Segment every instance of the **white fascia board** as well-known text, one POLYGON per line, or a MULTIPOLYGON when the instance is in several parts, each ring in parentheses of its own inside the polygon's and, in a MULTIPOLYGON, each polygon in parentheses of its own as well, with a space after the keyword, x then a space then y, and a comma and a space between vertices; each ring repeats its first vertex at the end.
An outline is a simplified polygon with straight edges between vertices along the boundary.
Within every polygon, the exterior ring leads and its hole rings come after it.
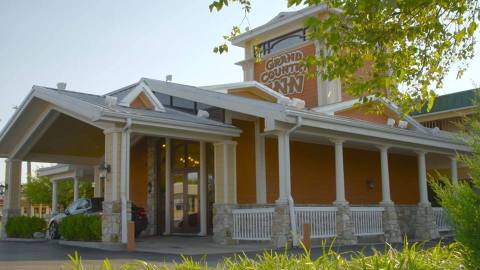
MULTIPOLYGON (((343 132, 348 134, 352 134, 378 138, 388 140, 435 147, 457 151, 470 152, 470 149, 460 141, 432 136, 414 131, 401 129, 397 130, 392 128, 375 125, 364 122, 354 121, 346 119, 334 118, 330 116, 324 116, 298 111, 289 111, 288 114, 295 117, 300 116, 304 117, 304 125, 333 131, 334 132, 343 132)), ((291 121, 293 123, 296 118, 292 118, 291 121)))
POLYGON ((264 118, 273 118, 277 120, 281 120, 285 119, 284 114, 285 110, 285 106, 269 102, 249 99, 249 98, 240 97, 199 88, 204 91, 195 90, 181 91, 176 91, 169 88, 165 88, 160 91, 155 89, 156 92, 187 99, 193 101, 198 102, 232 111, 234 111, 251 115, 264 118))
POLYGON ((54 166, 41 168, 37 170, 37 176, 49 176, 57 174, 65 173, 70 171, 73 169, 71 169, 69 164, 60 164, 54 166))
POLYGON ((438 115, 444 114, 457 111, 461 111, 465 110, 474 109, 477 107, 475 106, 465 106, 467 107, 463 107, 446 110, 429 113, 419 114, 411 116, 412 118, 417 119, 417 118, 420 119, 424 117, 428 117, 438 115))
POLYGON ((278 104, 286 104, 291 99, 284 95, 256 81, 244 81, 246 82, 241 82, 225 84, 205 86, 199 87, 205 89, 215 91, 223 93, 228 93, 228 90, 232 90, 251 87, 255 88, 268 95, 276 99, 278 104))
POLYGON ((141 81, 138 85, 125 96, 119 103, 119 105, 127 107, 130 107, 130 104, 137 98, 139 94, 144 93, 145 95, 154 106, 154 107, 156 111, 165 112, 165 108, 164 107, 156 97, 153 93, 151 89, 144 83, 146 82, 141 81))
POLYGON ((53 92, 56 90, 49 90, 42 87, 37 86, 33 86, 32 90, 29 93, 13 116, 9 120, 3 129, 0 136, 0 141, 2 141, 4 137, 8 132, 12 126, 24 111, 33 98, 38 98, 48 102, 74 114, 81 116, 86 119, 93 119, 97 118, 100 114, 101 108, 96 106, 78 99, 73 98, 53 92))
POLYGON ((173 129, 187 130, 206 133, 216 134, 228 136, 233 136, 238 137, 242 131, 237 128, 233 126, 231 127, 226 127, 210 125, 202 124, 193 122, 179 121, 171 119, 134 115, 123 113, 104 112, 98 120, 103 120, 113 122, 125 122, 126 118, 132 118, 132 124, 157 127, 167 127, 173 129))
POLYGON ((273 30, 278 28, 284 25, 289 24, 296 21, 304 18, 305 17, 313 15, 317 13, 323 12, 328 10, 327 4, 322 4, 312 7, 308 7, 302 10, 297 11, 297 14, 288 17, 282 20, 272 23, 267 23, 261 26, 255 28, 242 34, 231 40, 232 45, 241 47, 244 46, 245 42, 257 36, 273 30))
MULTIPOLYGON (((341 111, 352 108, 355 104, 360 101, 357 99, 348 100, 343 102, 339 102, 322 106, 317 107, 311 110, 316 112, 323 113, 329 115, 335 115, 335 113, 341 111)), ((386 107, 395 113, 399 116, 398 107, 394 104, 387 100, 383 98, 378 98, 371 95, 366 98, 370 98, 374 101, 379 101, 383 103, 386 107)), ((411 117, 407 115, 404 118, 407 122, 413 125, 418 131, 425 132, 425 127, 419 123, 411 117)))

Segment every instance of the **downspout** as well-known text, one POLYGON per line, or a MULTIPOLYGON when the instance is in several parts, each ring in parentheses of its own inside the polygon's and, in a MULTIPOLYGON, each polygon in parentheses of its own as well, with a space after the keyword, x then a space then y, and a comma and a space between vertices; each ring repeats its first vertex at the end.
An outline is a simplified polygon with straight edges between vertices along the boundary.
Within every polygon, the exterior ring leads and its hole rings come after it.
POLYGON ((128 237, 128 228, 127 230, 128 222, 128 213, 127 208, 128 192, 128 188, 129 183, 127 183, 128 175, 127 176, 128 170, 129 150, 130 130, 132 123, 131 118, 127 118, 126 123, 122 130, 121 157, 122 155, 121 166, 121 176, 120 187, 121 209, 121 239, 122 243, 127 243, 128 237))
MULTIPOLYGON (((294 202, 293 198, 291 194, 291 180, 290 167, 291 161, 287 168, 288 171, 287 174, 289 177, 289 181, 288 186, 289 192, 288 202, 290 218, 291 226, 292 239, 293 243, 294 246, 298 246, 298 241, 297 237, 295 211, 294 202)), ((286 148, 287 152, 286 154, 289 158, 290 156, 290 140, 289 138, 291 133, 292 133, 303 125, 303 119, 301 116, 297 116, 297 118, 296 125, 290 129, 286 131, 285 135, 287 139, 288 144, 286 148)), ((290 157, 289 160, 290 162, 290 157)))

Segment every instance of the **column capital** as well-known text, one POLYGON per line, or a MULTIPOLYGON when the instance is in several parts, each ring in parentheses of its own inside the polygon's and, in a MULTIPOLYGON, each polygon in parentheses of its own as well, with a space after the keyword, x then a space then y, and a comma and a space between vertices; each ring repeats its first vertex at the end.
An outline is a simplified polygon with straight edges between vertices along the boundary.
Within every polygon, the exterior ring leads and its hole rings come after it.
POLYGON ((230 145, 236 146, 238 143, 235 141, 222 141, 220 142, 216 142, 212 144, 215 146, 230 145))
POLYGON ((428 152, 424 150, 416 150, 414 151, 418 156, 422 155, 426 155, 428 152))
POLYGON ((388 145, 379 144, 374 146, 376 147, 376 148, 380 150, 388 151, 391 147, 392 146, 388 145))
POLYGON ((103 130, 103 133, 106 135, 113 133, 121 133, 122 131, 122 129, 117 127, 113 127, 115 128, 108 128, 103 130))
POLYGON ((329 141, 335 144, 341 144, 345 142, 347 140, 343 138, 329 138, 329 141))
POLYGON ((449 155, 448 158, 453 161, 457 161, 457 155, 449 155))

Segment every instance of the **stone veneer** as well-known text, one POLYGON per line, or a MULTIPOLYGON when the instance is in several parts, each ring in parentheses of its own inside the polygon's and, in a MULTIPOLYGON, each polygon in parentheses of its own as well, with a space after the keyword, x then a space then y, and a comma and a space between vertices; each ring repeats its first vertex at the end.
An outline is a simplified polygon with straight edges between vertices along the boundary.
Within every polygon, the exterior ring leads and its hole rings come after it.
POLYGON ((235 244, 238 242, 232 239, 233 221, 232 209, 238 208, 236 204, 213 204, 213 242, 221 244, 235 244))
POLYGON ((337 236, 335 241, 335 245, 350 245, 357 244, 357 238, 354 234, 353 227, 352 214, 350 208, 348 204, 333 204, 337 207, 336 220, 336 230, 337 236))
POLYGON ((440 237, 433 213, 433 209, 430 204, 426 205, 419 204, 417 208, 416 214, 415 239, 418 240, 428 240, 438 238, 440 237))
POLYGON ((275 208, 273 216, 272 225, 272 243, 275 248, 282 248, 286 246, 291 244, 292 240, 291 233, 291 229, 290 214, 289 207, 287 203, 277 203, 274 208, 275 208))
POLYGON ((157 168, 156 164, 157 158, 156 159, 157 150, 156 152, 157 140, 154 138, 147 138, 147 202, 146 209, 148 220, 148 225, 146 229, 142 234, 151 236, 157 234, 157 199, 158 195, 157 174, 157 168))
POLYGON ((402 238, 406 236, 408 240, 409 239, 414 239, 415 237, 415 229, 417 209, 417 205, 395 205, 395 207, 397 214, 398 222, 402 238))
POLYGON ((382 207, 384 207, 384 211, 382 216, 382 220, 385 236, 385 240, 389 243, 401 243, 402 241, 402 234, 400 230, 399 222, 396 207, 392 204, 381 204, 382 207))
POLYGON ((121 242, 121 205, 120 201, 109 201, 111 202, 104 201, 103 204, 102 227, 102 242, 107 242, 114 243, 121 242))

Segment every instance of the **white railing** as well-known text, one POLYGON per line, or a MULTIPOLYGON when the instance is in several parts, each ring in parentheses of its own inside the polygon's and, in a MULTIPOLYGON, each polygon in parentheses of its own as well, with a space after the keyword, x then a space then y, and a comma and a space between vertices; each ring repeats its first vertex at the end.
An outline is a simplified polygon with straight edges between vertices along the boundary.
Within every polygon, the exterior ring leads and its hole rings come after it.
POLYGON ((271 240, 272 230, 272 223, 274 208, 252 208, 248 209, 232 209, 233 219, 233 229, 232 238, 238 240, 271 240))
POLYGON ((384 234, 382 218, 384 209, 383 207, 351 207, 354 234, 358 236, 375 235, 379 235, 384 234))
POLYGON ((303 224, 310 224, 311 232, 311 238, 323 238, 332 237, 336 236, 336 217, 337 207, 295 207, 295 213, 297 229, 297 232, 301 238, 303 235, 303 224))
POLYGON ((450 230, 450 226, 448 224, 446 217, 446 215, 443 208, 439 207, 433 207, 433 213, 436 225, 437 225, 438 231, 448 231, 450 230))

